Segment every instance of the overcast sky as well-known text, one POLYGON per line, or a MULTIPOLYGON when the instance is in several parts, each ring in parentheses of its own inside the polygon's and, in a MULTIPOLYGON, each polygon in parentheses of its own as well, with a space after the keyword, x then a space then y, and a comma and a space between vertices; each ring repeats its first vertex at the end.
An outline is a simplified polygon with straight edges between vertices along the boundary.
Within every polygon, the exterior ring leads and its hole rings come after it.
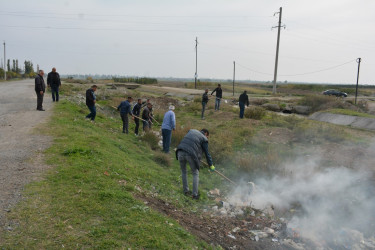
POLYGON ((55 66, 60 74, 110 74, 158 77, 176 77, 193 78, 195 71, 195 38, 198 37, 198 77, 229 79, 233 78, 233 61, 236 61, 236 79, 273 80, 277 35, 277 29, 270 29, 278 24, 278 15, 273 16, 282 6, 282 24, 287 26, 281 32, 278 81, 356 83, 357 66, 356 59, 361 57, 360 84, 375 84, 374 76, 375 60, 375 0, 252 0, 139 0, 135 1, 117 0, 44 1, 40 0, 0 0, 0 40, 6 42, 7 59, 30 60, 48 72, 55 66))

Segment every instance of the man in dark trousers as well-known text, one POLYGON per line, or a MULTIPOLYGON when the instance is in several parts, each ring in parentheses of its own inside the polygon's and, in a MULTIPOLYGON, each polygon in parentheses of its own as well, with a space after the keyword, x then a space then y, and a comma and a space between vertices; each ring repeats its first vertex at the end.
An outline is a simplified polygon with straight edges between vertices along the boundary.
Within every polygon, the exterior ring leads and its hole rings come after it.
POLYGON ((43 70, 39 70, 38 74, 35 78, 35 90, 37 97, 37 110, 40 111, 45 111, 43 108, 43 99, 45 91, 46 86, 44 80, 43 75, 44 77, 44 72, 43 70))
POLYGON ((202 96, 202 110, 201 119, 204 119, 204 115, 205 109, 209 99, 208 96, 208 89, 205 89, 205 91, 202 96))
POLYGON ((151 129, 150 125, 151 121, 149 120, 151 119, 150 114, 152 109, 152 105, 151 103, 147 103, 147 106, 143 109, 142 116, 143 121, 144 119, 143 124, 143 131, 145 132, 149 131, 150 127, 151 129))
POLYGON ((58 102, 59 100, 59 87, 61 86, 61 82, 59 74, 56 72, 56 68, 52 68, 52 72, 48 73, 47 80, 47 84, 51 89, 52 94, 52 98, 53 102, 58 102), (56 94, 56 98, 55 96, 56 94))
POLYGON ((214 171, 215 167, 213 166, 212 159, 209 153, 208 146, 208 142, 209 132, 207 129, 203 129, 200 131, 193 129, 191 129, 185 136, 180 143, 177 148, 176 153, 176 157, 179 161, 182 174, 183 191, 185 195, 190 195, 191 193, 189 190, 187 179, 186 163, 188 162, 190 166, 192 172, 193 178, 193 186, 192 199, 199 199, 198 189, 199 179, 199 169, 201 158, 203 152, 205 154, 206 158, 210 171, 214 171))
POLYGON ((213 90, 211 94, 212 96, 215 91, 216 93, 215 108, 215 110, 219 110, 220 108, 220 102, 222 98, 222 93, 221 84, 218 84, 218 87, 213 90))
POLYGON ((140 116, 141 109, 142 105, 142 99, 138 99, 137 104, 134 105, 132 112, 134 121, 136 126, 135 127, 135 135, 138 136, 139 128, 139 118, 136 118, 140 116))
POLYGON ((89 110, 90 110, 90 115, 89 113, 86 117, 86 119, 91 119, 91 121, 95 121, 96 113, 96 109, 95 105, 96 101, 96 97, 94 92, 97 90, 97 86, 95 85, 91 86, 86 92, 86 104, 89 110))
POLYGON ((248 107, 249 105, 249 100, 246 89, 240 96, 239 99, 240 114, 240 118, 242 119, 244 115, 245 105, 248 107))
POLYGON ((132 116, 132 109, 131 107, 132 97, 129 96, 126 101, 121 102, 120 104, 117 108, 120 112, 121 117, 123 124, 123 128, 122 132, 128 134, 128 123, 129 125, 128 118, 128 114, 132 116))

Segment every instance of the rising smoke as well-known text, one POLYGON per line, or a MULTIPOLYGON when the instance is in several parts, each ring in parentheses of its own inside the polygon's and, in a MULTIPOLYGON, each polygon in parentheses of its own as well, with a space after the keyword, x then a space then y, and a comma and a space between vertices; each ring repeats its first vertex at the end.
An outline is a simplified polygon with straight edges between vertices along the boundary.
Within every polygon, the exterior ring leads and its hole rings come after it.
POLYGON ((275 209, 276 214, 287 217, 287 228, 300 231, 301 237, 317 242, 326 242, 326 244, 335 244, 339 241, 345 240, 348 234, 354 234, 360 232, 366 237, 374 236, 375 228, 375 190, 373 180, 371 180, 372 173, 365 168, 359 166, 355 170, 341 166, 333 167, 322 166, 320 157, 308 156, 296 160, 283 166, 285 175, 253 180, 256 186, 253 191, 249 193, 249 185, 242 185, 236 188, 230 196, 229 203, 243 205, 244 201, 255 208, 263 209, 272 204, 275 209), (290 214, 291 208, 294 212, 290 214))

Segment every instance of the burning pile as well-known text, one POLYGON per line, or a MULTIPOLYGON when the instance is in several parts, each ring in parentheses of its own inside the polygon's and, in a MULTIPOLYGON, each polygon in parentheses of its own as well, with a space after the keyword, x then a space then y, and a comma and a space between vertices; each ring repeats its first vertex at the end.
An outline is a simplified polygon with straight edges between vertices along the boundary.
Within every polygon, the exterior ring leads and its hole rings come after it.
MULTIPOLYGON (((254 224, 247 228, 247 236, 254 240, 268 240, 278 242, 289 247, 299 249, 375 249, 375 185, 368 177, 368 173, 342 167, 321 169, 315 161, 310 160, 287 165, 286 172, 292 173, 288 176, 276 176, 270 179, 257 179, 257 186, 248 183, 237 186, 226 198, 220 198, 220 192, 211 192, 211 195, 216 197, 217 205, 210 208, 213 216, 243 219, 250 215, 255 221, 263 218, 273 221, 271 225, 254 229, 254 224)), ((231 234, 234 238, 236 234, 231 234)))

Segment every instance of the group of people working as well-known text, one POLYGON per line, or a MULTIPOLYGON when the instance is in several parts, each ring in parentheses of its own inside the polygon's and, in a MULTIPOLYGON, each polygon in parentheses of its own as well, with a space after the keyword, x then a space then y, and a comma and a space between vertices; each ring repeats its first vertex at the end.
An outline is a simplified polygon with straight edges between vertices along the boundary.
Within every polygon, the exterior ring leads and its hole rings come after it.
MULTIPOLYGON (((240 96, 239 99, 240 115, 238 116, 242 119, 244 115, 245 105, 249 107, 249 100, 246 89, 240 96)), ((214 89, 211 93, 212 96, 216 91, 215 106, 215 111, 220 110, 220 104, 222 97, 223 89, 222 91, 221 84, 218 84, 217 88, 214 89)), ((208 91, 208 89, 205 89, 205 91, 202 96, 202 106, 201 119, 205 119, 204 117, 204 113, 206 109, 207 104, 209 100, 208 91)))

